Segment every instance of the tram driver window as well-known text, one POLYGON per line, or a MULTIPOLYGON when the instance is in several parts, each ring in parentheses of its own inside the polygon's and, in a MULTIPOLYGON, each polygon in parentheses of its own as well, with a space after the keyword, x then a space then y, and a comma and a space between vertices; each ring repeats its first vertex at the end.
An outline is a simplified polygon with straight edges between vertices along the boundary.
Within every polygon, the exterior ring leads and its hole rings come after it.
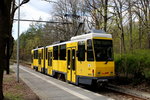
POLYGON ((94 58, 92 45, 92 40, 90 39, 91 40, 87 40, 87 61, 94 61, 94 58))
POLYGON ((78 57, 78 61, 85 61, 85 42, 83 41, 79 41, 78 44, 78 51, 77 55, 78 57))

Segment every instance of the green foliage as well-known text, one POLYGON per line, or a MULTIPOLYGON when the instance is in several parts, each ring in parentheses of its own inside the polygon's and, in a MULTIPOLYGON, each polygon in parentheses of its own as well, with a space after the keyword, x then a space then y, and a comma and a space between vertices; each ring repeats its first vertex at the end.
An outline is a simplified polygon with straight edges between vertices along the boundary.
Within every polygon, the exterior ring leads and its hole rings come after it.
POLYGON ((150 69, 145 69, 144 71, 145 77, 146 79, 150 80, 150 69))
POLYGON ((5 98, 9 98, 11 100, 23 100, 22 95, 20 94, 8 93, 3 94, 5 95, 5 98))
POLYGON ((150 65, 149 67, 150 63, 150 50, 135 50, 135 51, 125 54, 120 55, 118 54, 115 55, 116 72, 117 76, 119 76, 123 75, 124 77, 133 79, 135 81, 136 79, 136 81, 140 79, 140 80, 143 79, 150 79, 150 65))
MULTIPOLYGON (((44 27, 43 27, 44 25, 36 23, 37 24, 31 25, 30 24, 30 28, 26 31, 21 34, 19 38, 20 40, 20 58, 21 60, 30 61, 31 59, 31 51, 32 49, 37 47, 38 46, 45 46, 51 44, 51 41, 50 41, 52 37, 48 36, 46 31, 45 34, 43 31, 44 27)), ((15 44, 14 47, 14 51, 12 57, 12 59, 16 59, 16 51, 17 39, 14 44, 15 44)))

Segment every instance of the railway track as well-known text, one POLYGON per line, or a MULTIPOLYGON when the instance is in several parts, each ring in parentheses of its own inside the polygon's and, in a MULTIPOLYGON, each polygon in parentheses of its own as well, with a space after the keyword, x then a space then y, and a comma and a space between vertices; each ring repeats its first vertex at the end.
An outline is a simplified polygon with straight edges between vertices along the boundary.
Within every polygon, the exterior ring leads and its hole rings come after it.
POLYGON ((105 88, 118 92, 119 92, 133 96, 138 97, 143 99, 150 100, 150 94, 145 92, 138 91, 124 88, 114 85, 110 84, 107 85, 109 86, 105 87, 105 88))

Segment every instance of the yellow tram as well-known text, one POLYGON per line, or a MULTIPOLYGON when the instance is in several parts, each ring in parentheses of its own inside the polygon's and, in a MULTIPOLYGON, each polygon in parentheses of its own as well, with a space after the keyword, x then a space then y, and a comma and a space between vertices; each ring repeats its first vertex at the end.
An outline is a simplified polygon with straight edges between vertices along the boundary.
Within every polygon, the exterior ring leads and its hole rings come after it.
POLYGON ((54 77, 62 79, 75 84, 77 85, 80 84, 86 84, 91 85, 94 83, 100 83, 106 82, 110 79, 114 79, 115 73, 114 69, 115 69, 113 57, 113 51, 112 36, 111 34, 101 33, 98 31, 94 32, 94 31, 87 34, 80 35, 78 36, 72 37, 70 41, 62 42, 51 45, 44 47, 37 48, 32 50, 31 52, 33 56, 32 57, 33 60, 32 67, 35 70, 54 77))

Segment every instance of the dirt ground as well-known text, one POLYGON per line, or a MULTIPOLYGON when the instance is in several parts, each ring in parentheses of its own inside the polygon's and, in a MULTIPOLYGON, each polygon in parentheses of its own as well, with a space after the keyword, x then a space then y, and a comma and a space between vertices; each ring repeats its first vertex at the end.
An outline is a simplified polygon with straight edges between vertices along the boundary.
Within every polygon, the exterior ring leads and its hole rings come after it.
POLYGON ((16 77, 14 72, 12 71, 11 70, 9 75, 4 74, 3 88, 4 94, 5 99, 3 100, 40 100, 39 97, 26 85, 20 78, 19 84, 16 80, 16 77))
POLYGON ((120 85, 121 87, 130 89, 139 91, 144 92, 150 93, 150 85, 148 83, 144 82, 142 83, 141 83, 137 85, 130 84, 128 85, 120 85))
POLYGON ((149 86, 150 82, 150 81, 146 80, 148 81, 144 80, 140 80, 139 83, 134 84, 136 83, 131 81, 129 82, 128 82, 124 80, 122 82, 122 79, 118 80, 116 80, 111 83, 114 84, 124 88, 126 88, 139 91, 144 92, 150 93, 150 84, 149 86))

